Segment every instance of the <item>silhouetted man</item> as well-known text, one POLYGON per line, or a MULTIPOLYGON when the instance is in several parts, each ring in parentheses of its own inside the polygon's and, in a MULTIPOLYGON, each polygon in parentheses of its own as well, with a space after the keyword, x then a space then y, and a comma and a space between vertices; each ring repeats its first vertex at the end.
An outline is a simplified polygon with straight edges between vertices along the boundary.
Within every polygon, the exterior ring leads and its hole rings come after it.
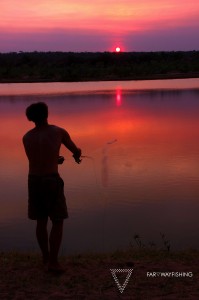
POLYGON ((63 163, 63 159, 59 156, 60 145, 62 144, 72 152, 77 163, 80 163, 81 151, 74 143, 65 129, 52 125, 48 124, 48 108, 46 104, 42 102, 31 104, 26 110, 26 115, 29 121, 33 121, 35 123, 35 127, 24 135, 23 140, 25 151, 29 161, 28 192, 29 197, 28 202, 28 215, 30 219, 37 220, 36 231, 37 239, 43 255, 43 262, 48 264, 48 269, 51 271, 60 272, 63 270, 58 261, 58 255, 62 239, 63 227, 63 220, 68 217, 67 208, 64 193, 64 183, 58 172, 58 163, 63 163), (52 222, 52 227, 49 238, 47 228, 48 216, 52 222))

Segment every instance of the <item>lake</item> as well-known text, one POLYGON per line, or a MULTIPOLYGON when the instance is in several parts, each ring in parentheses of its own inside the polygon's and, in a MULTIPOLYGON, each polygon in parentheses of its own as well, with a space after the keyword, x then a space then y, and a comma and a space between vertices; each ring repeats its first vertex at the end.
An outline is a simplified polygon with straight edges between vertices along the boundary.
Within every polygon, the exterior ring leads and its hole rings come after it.
POLYGON ((64 127, 70 134, 75 143, 82 149, 84 157, 80 165, 75 163, 69 151, 62 146, 61 153, 67 160, 59 167, 59 171, 65 182, 65 191, 69 213, 69 219, 65 221, 64 236, 61 250, 61 254, 67 254, 98 251, 102 252, 125 248, 132 244, 136 246, 134 236, 138 234, 145 245, 153 243, 159 247, 164 247, 161 232, 169 240, 172 249, 199 248, 199 117, 199 79, 174 80, 68 83, 0 84, 0 115, 1 123, 0 140, 1 144, 0 201, 0 250, 38 251, 35 235, 35 222, 27 219, 27 182, 28 164, 22 144, 22 136, 34 125, 27 121, 24 113, 27 106, 36 101, 45 101, 49 107, 49 123, 64 127))

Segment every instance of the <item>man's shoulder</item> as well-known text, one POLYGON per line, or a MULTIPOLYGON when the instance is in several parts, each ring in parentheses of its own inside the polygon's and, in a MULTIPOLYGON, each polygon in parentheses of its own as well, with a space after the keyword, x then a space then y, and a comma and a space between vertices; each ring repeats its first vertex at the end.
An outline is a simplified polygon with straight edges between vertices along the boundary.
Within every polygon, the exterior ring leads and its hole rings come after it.
POLYGON ((58 126, 53 124, 49 124, 49 128, 53 130, 60 130, 62 128, 58 126))
POLYGON ((66 133, 67 131, 63 128, 56 125, 49 125, 52 130, 55 131, 62 133, 66 133))
POLYGON ((24 134, 23 139, 24 140, 28 139, 30 136, 31 138, 31 136, 34 132, 34 128, 30 130, 24 134))

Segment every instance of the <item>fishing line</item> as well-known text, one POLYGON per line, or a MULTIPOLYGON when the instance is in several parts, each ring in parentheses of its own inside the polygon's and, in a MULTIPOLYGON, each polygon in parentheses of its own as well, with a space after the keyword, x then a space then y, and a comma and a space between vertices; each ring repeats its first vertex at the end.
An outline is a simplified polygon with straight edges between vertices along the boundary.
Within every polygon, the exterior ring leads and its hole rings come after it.
POLYGON ((97 198, 99 199, 100 205, 102 208, 102 221, 103 219, 102 226, 102 230, 101 235, 102 245, 101 247, 103 252, 104 252, 105 238, 105 213, 106 209, 105 204, 105 194, 104 196, 101 190, 101 186, 98 181, 97 173, 96 168, 96 159, 94 157, 85 155, 82 155, 81 158, 86 158, 91 160, 92 162, 92 167, 94 174, 96 189, 97 198))
POLYGON ((97 175, 96 166, 96 162, 95 158, 91 156, 83 155, 80 157, 90 159, 92 160, 93 169, 95 177, 96 187, 98 192, 98 196, 101 204, 101 199, 102 201, 102 220, 103 218, 102 227, 102 247, 103 253, 105 250, 105 239, 106 221, 107 215, 106 217, 106 212, 109 198, 107 192, 106 188, 108 187, 109 174, 108 159, 108 151, 109 145, 111 145, 117 142, 117 139, 113 139, 105 143, 104 147, 100 148, 102 149, 101 166, 101 185, 99 184, 97 175), (105 188, 106 189, 101 190, 101 186, 105 188))
POLYGON ((81 158, 86 158, 91 160, 92 162, 94 174, 95 175, 94 178, 95 176, 95 181, 97 188, 98 189, 99 189, 97 177, 96 167, 95 163, 95 159, 91 156, 83 155, 81 155, 81 158))
POLYGON ((102 184, 104 188, 103 192, 104 191, 102 196, 104 201, 103 202, 103 228, 102 226, 103 234, 103 250, 106 250, 104 249, 105 245, 105 232, 107 225, 106 226, 107 222, 108 214, 106 213, 107 211, 108 204, 109 200, 108 193, 107 189, 109 184, 109 159, 108 152, 110 145, 115 144, 113 143, 117 142, 117 139, 113 139, 113 140, 108 141, 102 149, 102 153, 101 170, 101 176, 102 184))
MULTIPOLYGON (((97 190, 98 198, 100 202, 101 204, 102 202, 102 220, 103 218, 102 227, 102 249, 104 252, 105 248, 105 241, 106 217, 106 213, 108 201, 108 197, 107 192, 104 188, 104 192, 102 192, 101 186, 105 188, 109 187, 108 186, 108 177, 109 173, 108 162, 108 150, 109 146, 117 142, 117 139, 113 139, 105 143, 104 147, 100 148, 101 150, 102 148, 101 167, 101 185, 99 184, 97 175, 96 166, 96 158, 93 157, 88 155, 81 155, 81 157, 79 158, 88 159, 92 161, 92 167, 94 174, 95 182, 97 190)), ((60 157, 63 159, 64 161, 64 157, 60 157)))

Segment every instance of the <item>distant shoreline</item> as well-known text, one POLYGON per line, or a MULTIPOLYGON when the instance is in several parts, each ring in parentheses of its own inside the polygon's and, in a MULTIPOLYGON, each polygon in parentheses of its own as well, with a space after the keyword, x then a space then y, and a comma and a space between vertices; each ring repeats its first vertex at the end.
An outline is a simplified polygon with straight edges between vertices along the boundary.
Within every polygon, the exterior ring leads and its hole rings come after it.
POLYGON ((101 80, 93 78, 92 80, 84 80, 84 79, 76 81, 67 81, 53 80, 49 81, 49 79, 40 79, 36 80, 30 79, 32 80, 22 79, 14 79, 16 80, 10 79, 2 79, 0 80, 0 84, 19 83, 49 83, 54 82, 52 83, 61 82, 92 82, 111 81, 138 81, 153 80, 157 80, 176 79, 184 79, 199 78, 199 72, 195 73, 190 73, 186 74, 182 73, 170 74, 159 74, 141 77, 140 77, 118 78, 113 80, 109 79, 103 78, 101 80))
POLYGON ((199 51, 189 51, 165 52, 122 52, 118 53, 112 52, 85 52, 81 53, 69 52, 38 52, 0 53, 0 83, 13 83, 58 82, 77 82, 100 81, 117 81, 140 80, 172 79, 191 78, 199 78, 199 51))

